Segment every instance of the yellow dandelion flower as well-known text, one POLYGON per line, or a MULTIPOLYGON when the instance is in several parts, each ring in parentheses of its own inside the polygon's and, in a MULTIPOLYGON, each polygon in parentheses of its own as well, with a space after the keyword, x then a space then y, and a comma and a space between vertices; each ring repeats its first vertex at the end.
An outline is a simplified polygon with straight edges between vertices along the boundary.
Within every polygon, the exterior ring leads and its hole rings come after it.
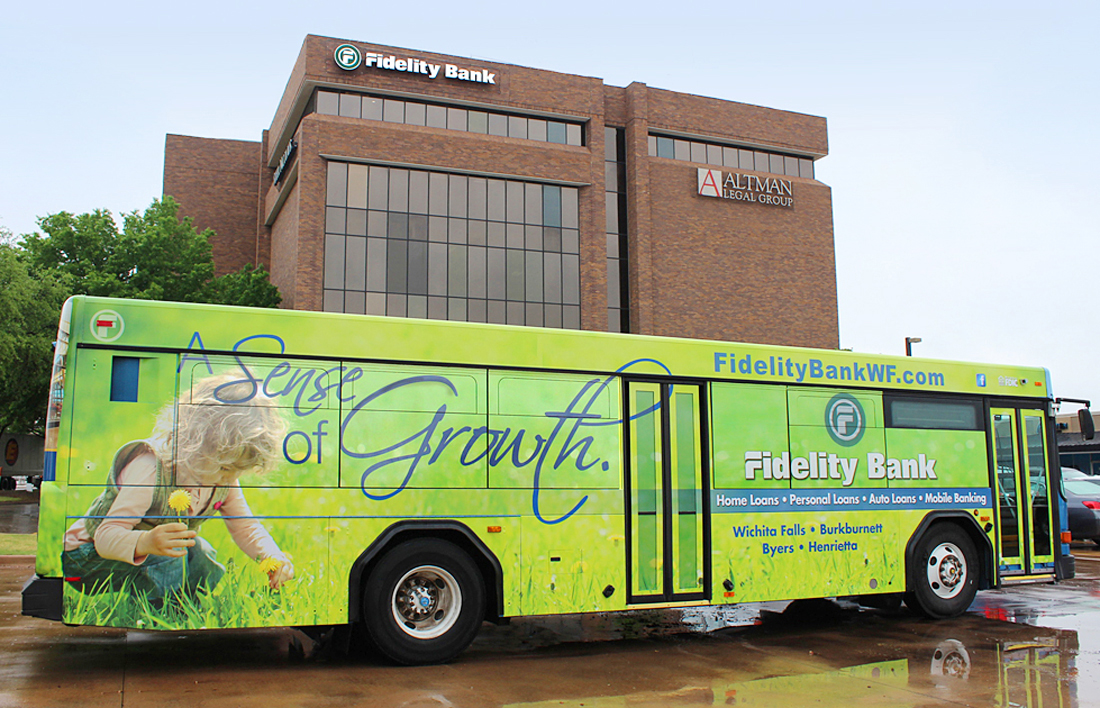
POLYGON ((177 489, 169 495, 168 505, 171 509, 179 514, 181 514, 189 510, 192 505, 192 498, 188 491, 181 489, 177 489))
POLYGON ((278 571, 282 567, 283 562, 276 558, 272 557, 268 557, 260 561, 260 570, 269 575, 278 571))
POLYGON ((329 533, 335 533, 341 530, 340 529, 340 528, 336 526, 328 526, 323 530, 329 533))

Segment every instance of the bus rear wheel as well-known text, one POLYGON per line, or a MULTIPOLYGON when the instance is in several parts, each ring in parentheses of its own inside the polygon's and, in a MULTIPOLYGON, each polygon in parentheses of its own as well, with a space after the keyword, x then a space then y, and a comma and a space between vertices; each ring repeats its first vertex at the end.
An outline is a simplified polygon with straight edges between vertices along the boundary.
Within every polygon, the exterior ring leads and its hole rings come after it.
POLYGON ((371 573, 363 597, 363 618, 372 643, 387 657, 401 664, 434 664, 452 660, 466 648, 476 635, 484 615, 485 590, 483 580, 476 566, 467 553, 452 543, 438 539, 420 538, 401 543, 385 554, 371 573))
POLYGON ((976 552, 972 541, 962 530, 952 525, 942 525, 930 530, 920 541, 911 571, 911 590, 906 596, 906 604, 928 617, 938 619, 960 616, 972 603, 976 594, 978 569, 976 552))

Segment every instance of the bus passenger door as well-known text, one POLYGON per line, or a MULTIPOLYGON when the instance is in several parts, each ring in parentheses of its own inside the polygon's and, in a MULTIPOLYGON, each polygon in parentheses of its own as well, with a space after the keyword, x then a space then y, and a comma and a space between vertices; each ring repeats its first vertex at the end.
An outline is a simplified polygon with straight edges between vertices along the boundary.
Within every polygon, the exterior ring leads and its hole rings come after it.
POLYGON ((999 524, 999 553, 998 572, 1003 578, 1054 573, 1054 531, 1052 519, 1045 416, 1041 409, 991 409, 999 524))
POLYGON ((709 585, 709 534, 706 529, 705 450, 703 389, 696 384, 632 381, 626 387, 628 419, 627 527, 628 603, 642 603, 705 599, 709 585))

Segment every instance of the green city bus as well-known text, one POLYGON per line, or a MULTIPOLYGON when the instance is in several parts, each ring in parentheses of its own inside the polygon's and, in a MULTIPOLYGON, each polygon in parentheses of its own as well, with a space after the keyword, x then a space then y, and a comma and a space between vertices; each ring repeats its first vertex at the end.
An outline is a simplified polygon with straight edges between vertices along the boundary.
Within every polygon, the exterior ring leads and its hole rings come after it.
POLYGON ((427 663, 451 660, 471 642, 482 622, 513 617, 852 596, 868 604, 905 604, 933 618, 965 612, 978 589, 1072 576, 1072 560, 1063 534, 1049 376, 1046 370, 773 346, 456 322, 75 297, 64 306, 56 349, 47 423, 47 467, 41 493, 36 571, 23 590, 23 613, 78 625, 174 630, 229 627, 358 625, 367 641, 398 663, 427 663))

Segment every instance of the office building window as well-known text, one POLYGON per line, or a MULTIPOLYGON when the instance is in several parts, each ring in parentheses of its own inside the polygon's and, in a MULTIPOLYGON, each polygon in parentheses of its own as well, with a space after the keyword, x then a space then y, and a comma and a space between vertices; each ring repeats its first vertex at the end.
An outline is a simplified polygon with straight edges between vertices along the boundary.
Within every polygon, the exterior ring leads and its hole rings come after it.
POLYGON ((648 139, 648 156, 665 158, 734 169, 741 169, 814 179, 814 161, 807 158, 737 146, 702 142, 655 134, 649 134, 648 139))
POLYGON ((629 332, 627 235, 626 184, 625 175, 625 129, 605 126, 605 193, 606 213, 608 332, 629 332))
POLYGON ((578 188, 519 181, 332 161, 328 164, 323 309, 329 311, 580 329, 578 188))

